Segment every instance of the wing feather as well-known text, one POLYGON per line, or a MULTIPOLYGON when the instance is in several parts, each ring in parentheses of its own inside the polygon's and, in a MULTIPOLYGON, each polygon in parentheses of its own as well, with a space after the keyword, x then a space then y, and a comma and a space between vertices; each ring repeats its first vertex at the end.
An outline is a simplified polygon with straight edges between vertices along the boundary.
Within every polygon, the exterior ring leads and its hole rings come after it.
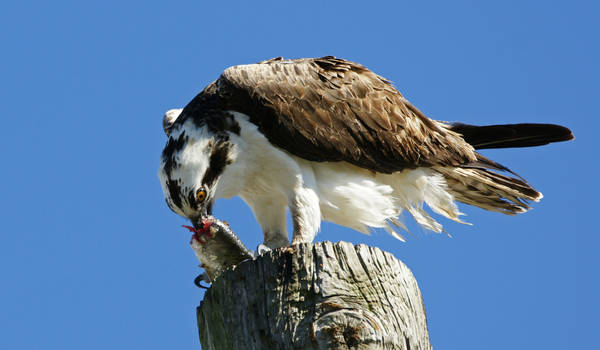
POLYGON ((329 56, 315 59, 269 60, 256 64, 236 66, 226 69, 216 83, 218 97, 223 108, 237 111, 248 115, 270 142, 297 156, 314 161, 345 161, 370 170, 387 173, 422 166, 455 166, 472 162, 477 159, 473 148, 456 133, 443 124, 427 118, 398 92, 389 81, 381 77, 359 64, 329 56))

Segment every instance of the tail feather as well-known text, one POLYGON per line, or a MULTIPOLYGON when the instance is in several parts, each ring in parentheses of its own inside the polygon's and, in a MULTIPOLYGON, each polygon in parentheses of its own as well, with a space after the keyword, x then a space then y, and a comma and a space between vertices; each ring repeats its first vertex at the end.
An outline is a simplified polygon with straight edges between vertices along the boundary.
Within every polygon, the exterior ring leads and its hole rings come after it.
POLYGON ((445 177, 449 191, 458 201, 485 209, 512 215, 530 210, 529 201, 539 201, 543 196, 523 179, 509 169, 478 154, 478 161, 462 167, 438 167, 434 168, 445 177), (518 177, 517 178, 502 174, 498 171, 508 172, 518 177))
POLYGON ((470 144, 476 149, 501 148, 524 147, 528 147, 545 145, 551 143, 572 140, 574 137, 571 131, 567 128, 559 125, 551 124, 538 124, 528 123, 480 126, 458 123, 452 123, 449 128, 455 132, 461 134, 465 141, 470 144))
MULTIPOLYGON (((542 194, 536 190, 521 177, 506 167, 478 154, 476 161, 456 168, 450 167, 440 167, 435 169, 445 177, 450 192, 456 200, 488 210, 511 215, 530 210, 529 201, 537 202, 542 198, 542 194)), ((447 126, 453 131, 461 134, 464 140, 476 149, 526 147, 545 145, 554 142, 568 141, 574 138, 572 132, 567 128, 559 125, 549 124, 514 124, 479 126, 458 123, 454 123, 447 126)))

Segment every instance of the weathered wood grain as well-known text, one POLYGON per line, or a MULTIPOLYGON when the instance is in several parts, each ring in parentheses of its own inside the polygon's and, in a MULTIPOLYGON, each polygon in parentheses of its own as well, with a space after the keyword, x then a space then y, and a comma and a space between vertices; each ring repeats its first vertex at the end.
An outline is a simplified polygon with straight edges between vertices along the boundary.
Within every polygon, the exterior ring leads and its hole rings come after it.
POLYGON ((422 298, 415 279, 409 269, 392 255, 377 248, 345 242, 319 242, 312 244, 303 244, 269 252, 253 260, 248 260, 224 272, 214 281, 197 310, 199 334, 203 349, 403 349, 410 350, 431 349, 422 298))

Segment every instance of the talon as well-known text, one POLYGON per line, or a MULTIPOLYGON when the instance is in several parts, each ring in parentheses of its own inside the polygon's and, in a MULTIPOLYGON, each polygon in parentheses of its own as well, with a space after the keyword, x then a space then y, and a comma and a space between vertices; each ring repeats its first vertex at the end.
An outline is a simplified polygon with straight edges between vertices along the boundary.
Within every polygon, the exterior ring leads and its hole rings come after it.
POLYGON ((261 256, 266 253, 272 250, 271 249, 271 248, 263 244, 259 244, 256 251, 255 256, 261 256))

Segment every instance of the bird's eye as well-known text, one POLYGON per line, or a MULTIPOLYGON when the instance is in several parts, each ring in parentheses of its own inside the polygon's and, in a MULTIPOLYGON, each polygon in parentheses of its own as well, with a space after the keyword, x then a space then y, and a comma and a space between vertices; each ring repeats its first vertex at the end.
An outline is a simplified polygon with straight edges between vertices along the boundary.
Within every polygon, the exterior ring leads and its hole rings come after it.
POLYGON ((207 194, 205 189, 202 188, 198 190, 197 195, 197 199, 200 203, 204 201, 206 198, 207 194))

